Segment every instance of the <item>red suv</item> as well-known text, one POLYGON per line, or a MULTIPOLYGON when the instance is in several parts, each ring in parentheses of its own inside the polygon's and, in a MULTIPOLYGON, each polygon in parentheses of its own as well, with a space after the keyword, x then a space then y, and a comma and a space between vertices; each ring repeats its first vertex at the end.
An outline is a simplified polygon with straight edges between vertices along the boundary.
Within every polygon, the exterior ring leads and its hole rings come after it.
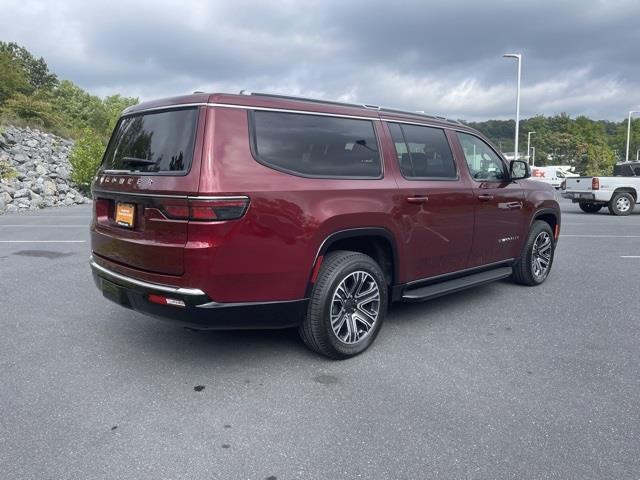
POLYGON ((96 283, 106 297, 126 307, 197 329, 229 329, 298 327, 304 342, 317 352, 333 358, 347 358, 365 350, 379 333, 387 308, 392 301, 420 301, 506 277, 528 286, 543 283, 551 269, 560 223, 560 210, 552 187, 532 180, 526 162, 507 162, 482 135, 458 122, 439 117, 377 107, 262 94, 198 94, 144 103, 127 109, 117 124, 93 184, 92 267, 96 283))

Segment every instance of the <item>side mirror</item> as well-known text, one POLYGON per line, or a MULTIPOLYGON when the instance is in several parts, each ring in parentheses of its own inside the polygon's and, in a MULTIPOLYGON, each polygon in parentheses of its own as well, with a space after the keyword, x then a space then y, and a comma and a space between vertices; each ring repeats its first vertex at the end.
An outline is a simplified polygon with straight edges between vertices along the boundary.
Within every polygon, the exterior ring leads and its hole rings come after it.
POLYGON ((519 160, 511 160, 509 170, 511 180, 516 180, 525 179, 531 177, 531 171, 528 162, 523 161, 519 160))

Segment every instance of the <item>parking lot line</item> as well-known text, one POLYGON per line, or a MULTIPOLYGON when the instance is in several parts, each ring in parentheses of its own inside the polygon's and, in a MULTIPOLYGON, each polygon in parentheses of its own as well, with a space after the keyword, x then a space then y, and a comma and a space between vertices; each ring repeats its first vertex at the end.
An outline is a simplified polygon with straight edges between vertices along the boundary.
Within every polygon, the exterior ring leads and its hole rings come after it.
POLYGON ((604 234, 600 235, 596 234, 561 234, 560 237, 572 237, 595 238, 640 238, 640 235, 610 235, 604 234))
POLYGON ((640 258, 640 255, 629 255, 627 256, 620 256, 620 258, 640 258))
POLYGON ((86 218, 87 220, 91 220, 91 215, 7 215, 5 216, 0 216, 0 220, 3 219, 17 221, 27 220, 31 218, 86 218))
POLYGON ((85 224, 73 225, 69 224, 63 225, 59 225, 53 224, 49 225, 45 225, 37 224, 39 225, 31 224, 0 224, 0 227, 11 227, 15 228, 19 227, 36 228, 45 228, 49 227, 64 228, 86 228, 89 226, 85 224))
POLYGON ((84 240, 0 240, 0 243, 86 243, 86 241, 84 240))

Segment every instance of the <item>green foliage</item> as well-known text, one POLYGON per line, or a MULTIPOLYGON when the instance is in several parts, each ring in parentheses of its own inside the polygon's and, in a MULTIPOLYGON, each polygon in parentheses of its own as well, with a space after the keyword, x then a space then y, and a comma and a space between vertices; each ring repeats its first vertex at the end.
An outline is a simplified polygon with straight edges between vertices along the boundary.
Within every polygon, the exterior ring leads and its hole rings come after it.
POLYGON ((83 130, 76 142, 71 152, 69 159, 72 169, 70 176, 75 185, 88 195, 90 192, 90 184, 100 164, 105 149, 105 145, 100 135, 88 128, 83 130))
POLYGON ((54 129, 61 124, 62 120, 60 116, 45 96, 39 95, 34 95, 28 96, 21 93, 17 93, 6 101, 4 107, 4 117, 21 119, 30 125, 44 128, 49 130, 54 129))
POLYGON ((0 54, 4 54, 8 55, 16 61, 20 65, 21 69, 25 74, 30 85, 33 90, 38 90, 51 91, 57 85, 58 81, 57 76, 49 71, 47 64, 43 58, 36 59, 28 50, 12 42, 0 42, 0 54))
POLYGON ((92 95, 70 81, 66 80, 59 81, 56 75, 52 74, 43 58, 36 59, 28 50, 14 43, 0 42, 0 120, 22 125, 39 127, 67 137, 76 138, 84 135, 84 130, 88 128, 92 130, 106 142, 122 110, 131 105, 138 103, 138 99, 114 95, 102 99, 98 96, 92 95))
POLYGON ((19 93, 22 94, 29 93, 31 90, 26 74, 17 61, 9 53, 0 50, 0 106, 12 96, 19 93))
MULTIPOLYGON (((527 132, 536 132, 531 137, 531 146, 535 148, 535 164, 540 166, 549 165, 570 165, 575 167, 578 172, 589 175, 604 175, 611 174, 613 165, 618 161, 624 160, 626 143, 626 120, 619 123, 607 121, 597 121, 581 116, 574 119, 564 113, 552 117, 538 116, 520 121, 519 156, 527 157, 527 132)), ((513 152, 515 121, 490 120, 485 122, 477 122, 468 124, 483 133, 505 152, 513 152)), ((630 157, 635 159, 635 153, 640 147, 640 119, 633 119, 632 125, 630 157)))
POLYGON ((11 179, 17 177, 17 172, 10 163, 6 160, 0 159, 0 179, 11 179))

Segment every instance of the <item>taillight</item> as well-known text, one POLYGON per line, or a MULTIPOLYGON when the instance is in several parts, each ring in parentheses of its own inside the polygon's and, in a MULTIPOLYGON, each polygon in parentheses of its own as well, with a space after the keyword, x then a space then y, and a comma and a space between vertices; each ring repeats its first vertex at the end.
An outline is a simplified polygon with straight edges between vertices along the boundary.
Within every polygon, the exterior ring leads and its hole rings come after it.
POLYGON ((240 218, 245 214, 249 205, 249 198, 244 196, 240 197, 221 197, 198 198, 196 197, 188 199, 188 204, 177 205, 173 204, 165 204, 160 207, 166 216, 172 219, 199 221, 217 221, 232 220, 240 218))
POLYGON ((203 221, 215 221, 232 220, 240 218, 245 214, 249 204, 249 197, 219 197, 210 199, 189 199, 190 220, 203 221))
POLYGON ((599 178, 595 177, 593 177, 592 180, 592 190, 599 190, 600 186, 599 178))

